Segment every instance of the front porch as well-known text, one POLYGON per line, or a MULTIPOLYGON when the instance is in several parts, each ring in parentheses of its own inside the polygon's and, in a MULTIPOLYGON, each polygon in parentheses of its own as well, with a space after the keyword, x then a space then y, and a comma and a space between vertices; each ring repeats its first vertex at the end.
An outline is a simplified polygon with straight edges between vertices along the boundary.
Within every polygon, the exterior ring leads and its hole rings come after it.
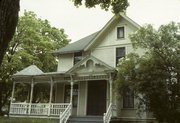
POLYGON ((10 111, 9 113, 11 117, 28 117, 51 118, 59 118, 61 123, 66 123, 66 122, 70 116, 76 116, 80 117, 89 116, 99 116, 104 117, 104 123, 108 123, 112 116, 112 105, 113 101, 112 90, 112 81, 113 81, 112 77, 114 69, 93 57, 87 57, 75 65, 73 68, 66 72, 56 72, 44 73, 36 67, 32 68, 27 68, 14 75, 13 78, 14 82, 10 107, 10 111), (13 100, 14 98, 16 84, 21 84, 26 82, 30 87, 28 94, 28 100, 23 102, 18 102, 13 100), (49 86, 49 90, 45 92, 49 92, 49 97, 48 101, 44 102, 38 101, 38 104, 32 95, 34 95, 35 87, 39 84, 43 84, 41 83, 45 83, 49 86))
MULTIPOLYGON (((66 110, 68 106, 72 104, 71 109, 71 115, 76 116, 103 116, 107 109, 110 103, 110 93, 110 84, 108 78, 108 76, 102 75, 104 76, 99 76, 98 80, 98 76, 82 77, 74 77, 73 82, 58 82, 54 80, 58 79, 54 76, 49 83, 48 85, 45 80, 43 83, 42 81, 36 82, 36 80, 40 80, 38 76, 34 76, 33 78, 33 82, 29 83, 27 83, 27 87, 31 85, 29 93, 29 97, 27 94, 26 100, 18 101, 20 100, 14 100, 15 94, 15 90, 17 90, 16 85, 20 84, 24 84, 23 82, 19 83, 16 78, 16 81, 14 81, 14 84, 12 96, 12 100, 10 104, 10 109, 9 113, 11 117, 18 117, 16 116, 25 117, 43 117, 59 118, 60 115, 66 110), (37 86, 42 86, 43 84, 47 86, 50 86, 48 92, 49 90, 49 100, 46 100, 46 102, 42 102, 35 98, 34 92, 37 88, 37 86)), ((40 78, 44 80, 45 78, 41 76, 40 78)), ((48 78, 47 75, 46 78, 48 78)), ((23 80, 22 77, 21 80, 23 80)))

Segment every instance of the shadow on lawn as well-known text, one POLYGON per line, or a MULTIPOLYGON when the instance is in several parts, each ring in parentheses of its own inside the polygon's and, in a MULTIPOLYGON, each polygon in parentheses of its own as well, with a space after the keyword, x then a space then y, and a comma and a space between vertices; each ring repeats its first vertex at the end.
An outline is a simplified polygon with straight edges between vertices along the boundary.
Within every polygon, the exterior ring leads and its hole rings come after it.
POLYGON ((0 123, 58 123, 58 119, 57 121, 53 120, 45 119, 37 119, 23 118, 8 118, 0 117, 0 123))

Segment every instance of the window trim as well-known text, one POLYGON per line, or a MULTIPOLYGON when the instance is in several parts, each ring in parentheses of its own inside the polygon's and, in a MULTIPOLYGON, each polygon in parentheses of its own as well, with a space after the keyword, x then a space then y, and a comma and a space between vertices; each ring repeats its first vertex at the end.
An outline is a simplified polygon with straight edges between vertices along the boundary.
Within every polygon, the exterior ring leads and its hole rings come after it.
POLYGON ((131 90, 132 96, 131 98, 133 99, 132 102, 133 100, 132 105, 131 107, 128 103, 128 106, 125 105, 125 100, 124 102, 125 97, 125 93, 123 96, 123 109, 134 109, 135 108, 135 104, 133 103, 135 103, 134 92, 134 91, 129 89, 130 92, 131 90))
POLYGON ((125 56, 123 57, 125 57, 127 53, 127 49, 126 51, 127 47, 125 46, 121 46, 119 47, 115 47, 115 58, 114 62, 115 60, 114 64, 116 65, 113 66, 117 67, 117 62, 116 64, 117 59, 117 49, 120 48, 125 48, 125 56))
MULTIPOLYGON (((81 57, 82 57, 83 57, 83 53, 80 51, 78 52, 74 52, 73 55, 73 65, 77 64, 79 61, 76 63, 75 62, 75 54, 77 53, 81 53, 81 57)), ((84 58, 80 58, 82 59, 80 61, 83 59, 84 58)))
MULTIPOLYGON (((77 108, 79 104, 79 84, 74 84, 73 87, 73 107, 77 108), (76 106, 74 102, 76 101, 74 101, 75 97, 74 92, 76 88, 78 92, 76 96, 77 96, 77 103, 76 106)), ((64 85, 64 91, 63 89, 64 93, 64 95, 63 93, 64 97, 63 102, 66 103, 69 103, 70 101, 70 97, 71 93, 70 95, 71 91, 71 85, 67 84, 64 85), (66 93, 67 90, 69 90, 69 94, 66 93), (66 101, 69 96, 69 100, 66 102, 66 101)))
POLYGON ((116 36, 117 40, 121 39, 125 39, 125 26, 118 26, 116 29, 116 36), (119 28, 123 28, 124 29, 123 32, 123 37, 119 37, 118 32, 118 30, 119 28))

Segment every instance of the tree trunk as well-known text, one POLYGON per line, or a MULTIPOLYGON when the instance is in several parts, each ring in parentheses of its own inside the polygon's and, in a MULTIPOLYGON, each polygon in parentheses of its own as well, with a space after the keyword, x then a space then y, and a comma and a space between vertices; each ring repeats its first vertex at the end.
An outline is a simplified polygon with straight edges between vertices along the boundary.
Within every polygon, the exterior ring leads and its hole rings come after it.
POLYGON ((2 61, 4 56, 9 43, 11 40, 15 32, 16 27, 18 22, 18 13, 20 8, 19 3, 20 0, 0 0, 0 67, 2 63, 2 61))
POLYGON ((3 93, 2 88, 2 82, 0 82, 0 117, 2 114, 2 91, 3 93))

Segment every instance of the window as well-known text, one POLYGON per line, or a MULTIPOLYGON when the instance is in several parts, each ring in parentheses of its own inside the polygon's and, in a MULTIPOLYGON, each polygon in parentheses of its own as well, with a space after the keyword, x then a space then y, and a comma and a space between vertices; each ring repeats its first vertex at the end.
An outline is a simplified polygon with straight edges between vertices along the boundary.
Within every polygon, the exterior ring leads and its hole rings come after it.
POLYGON ((126 57, 125 56, 125 47, 118 47, 120 48, 116 48, 116 66, 118 63, 120 58, 126 57))
POLYGON ((117 27, 117 39, 125 38, 124 37, 124 27, 117 27))
POLYGON ((74 53, 74 65, 80 61, 82 60, 82 52, 76 52, 78 53, 74 53))
POLYGON ((126 91, 123 96, 123 108, 134 108, 134 91, 130 89, 126 91))
MULTIPOLYGON (((78 99, 78 85, 74 85, 73 88, 73 107, 77 107, 78 99)), ((70 93, 71 89, 71 85, 65 85, 65 92, 64 99, 64 103, 69 103, 70 101, 70 95, 71 91, 70 93)))

